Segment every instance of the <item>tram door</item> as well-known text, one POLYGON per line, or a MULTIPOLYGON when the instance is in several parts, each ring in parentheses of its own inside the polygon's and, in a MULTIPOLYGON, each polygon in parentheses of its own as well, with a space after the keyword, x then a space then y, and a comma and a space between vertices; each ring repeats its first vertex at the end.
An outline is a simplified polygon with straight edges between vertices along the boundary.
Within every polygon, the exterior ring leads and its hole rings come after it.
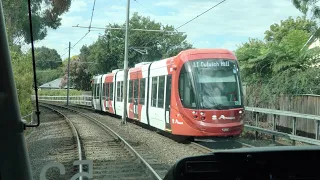
POLYGON ((134 117, 135 119, 139 119, 138 112, 138 93, 139 83, 139 79, 135 79, 134 82, 134 98, 133 98, 134 100, 133 105, 134 113, 134 117))
POLYGON ((170 119, 170 112, 171 96, 171 89, 172 79, 172 75, 170 74, 168 75, 167 76, 166 91, 166 95, 165 99, 166 97, 165 108, 165 115, 166 129, 171 130, 170 119))

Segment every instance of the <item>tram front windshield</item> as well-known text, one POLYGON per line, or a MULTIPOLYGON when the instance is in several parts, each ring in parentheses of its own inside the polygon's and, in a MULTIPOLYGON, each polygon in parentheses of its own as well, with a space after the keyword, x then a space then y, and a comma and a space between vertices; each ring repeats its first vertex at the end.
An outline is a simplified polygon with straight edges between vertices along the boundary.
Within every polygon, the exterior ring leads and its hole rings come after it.
POLYGON ((180 73, 179 84, 179 92, 182 104, 187 108, 195 109, 199 108, 204 109, 223 109, 238 108, 243 106, 241 96, 241 92, 239 72, 237 62, 238 61, 232 60, 210 59, 208 60, 198 60, 186 62, 183 66, 180 73))

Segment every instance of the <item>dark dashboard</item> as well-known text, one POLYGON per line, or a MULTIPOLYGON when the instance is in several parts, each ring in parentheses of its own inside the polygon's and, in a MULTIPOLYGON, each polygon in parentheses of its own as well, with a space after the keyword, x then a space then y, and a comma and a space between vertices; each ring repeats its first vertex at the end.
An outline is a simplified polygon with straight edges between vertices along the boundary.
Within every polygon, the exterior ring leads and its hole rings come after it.
POLYGON ((315 179, 320 180, 320 168, 318 164, 320 163, 320 147, 314 146, 294 147, 288 146, 290 147, 271 147, 238 149, 221 151, 206 155, 185 158, 177 162, 170 170, 164 180, 235 180, 245 180, 249 179, 262 180, 313 180, 315 179))

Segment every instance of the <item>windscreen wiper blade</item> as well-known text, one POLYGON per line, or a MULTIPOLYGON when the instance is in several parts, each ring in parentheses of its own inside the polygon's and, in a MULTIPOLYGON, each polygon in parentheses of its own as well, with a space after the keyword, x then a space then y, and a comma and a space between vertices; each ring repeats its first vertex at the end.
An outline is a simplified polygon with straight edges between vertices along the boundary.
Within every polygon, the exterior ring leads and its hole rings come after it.
POLYGON ((229 106, 225 106, 221 104, 215 104, 217 105, 213 106, 213 108, 218 110, 229 109, 229 106))

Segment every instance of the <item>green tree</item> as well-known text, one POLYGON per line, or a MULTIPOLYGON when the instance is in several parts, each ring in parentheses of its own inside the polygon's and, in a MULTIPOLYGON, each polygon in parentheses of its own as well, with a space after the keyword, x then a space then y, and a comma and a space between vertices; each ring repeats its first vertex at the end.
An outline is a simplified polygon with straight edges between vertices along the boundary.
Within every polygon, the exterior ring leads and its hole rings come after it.
POLYGON ((267 76, 270 71, 270 63, 271 63, 266 57, 266 53, 267 55, 268 48, 265 42, 262 41, 257 39, 249 39, 249 41, 239 46, 236 51, 236 54, 239 61, 243 80, 250 83, 251 82, 256 82, 261 80, 262 78, 267 76))
POLYGON ((289 19, 283 21, 279 24, 274 24, 270 26, 270 30, 265 31, 265 41, 254 39, 249 39, 249 41, 239 46, 236 52, 240 65, 243 80, 257 88, 255 89, 260 91, 252 98, 259 99, 258 102, 268 102, 273 96, 271 95, 306 93, 320 93, 319 88, 314 84, 319 83, 318 76, 314 76, 319 70, 313 66, 319 62, 318 56, 320 52, 318 48, 309 49, 307 48, 303 48, 309 38, 317 28, 314 21, 312 21, 299 17, 295 20, 290 17, 289 19))
POLYGON ((265 31, 265 40, 268 42, 280 43, 285 36, 293 30, 301 30, 307 32, 311 34, 315 33, 317 29, 317 25, 315 21, 309 20, 305 18, 307 17, 297 17, 295 20, 293 17, 289 17, 288 19, 279 21, 281 22, 279 23, 281 24, 275 23, 271 25, 269 30, 265 31))
POLYGON ((35 57, 37 70, 38 69, 42 70, 47 69, 55 69, 61 66, 62 64, 62 60, 60 56, 56 50, 54 49, 50 49, 46 47, 43 46, 39 48, 35 48, 35 57))
MULTIPOLYGON (((42 40, 47 34, 47 28, 51 28, 56 29, 61 25, 61 15, 69 10, 71 4, 71 0, 31 0, 31 6, 33 25, 33 32, 34 40, 42 40)), ((8 40, 10 45, 15 44, 19 44, 19 42, 23 41, 27 43, 31 43, 30 32, 28 14, 28 1, 24 0, 5 0, 2 1, 4 13, 8 36, 8 40)))
MULTIPOLYGON (((90 84, 91 74, 89 73, 87 63, 80 61, 80 58, 76 56, 75 55, 74 60, 73 59, 70 63, 70 86, 72 85, 75 89, 79 90, 83 90, 87 91, 90 90, 90 84)), ((65 70, 65 74, 62 79, 60 87, 63 87, 67 85, 68 73, 68 69, 66 65, 65 70)))
MULTIPOLYGON (((66 58, 62 61, 62 65, 64 68, 67 67, 68 63, 68 58, 66 58)), ((75 56, 70 57, 70 62, 73 62, 71 61, 76 60, 80 57, 77 55, 73 55, 75 56)))
POLYGON ((317 0, 292 0, 293 5, 300 11, 305 15, 309 12, 311 13, 313 18, 320 18, 320 9, 318 5, 315 4, 319 1, 317 0))
MULTIPOLYGON (((133 67, 136 63, 148 61, 153 61, 168 57, 177 55, 181 51, 192 47, 193 46, 186 41, 187 36, 181 33, 157 32, 134 31, 130 31, 129 42, 128 66, 133 67), (147 50, 148 54, 142 54, 136 51, 136 49, 142 49, 147 50)), ((124 45, 125 32, 122 30, 106 30, 104 35, 101 35, 96 42, 91 45, 81 47, 80 56, 81 61, 90 62, 96 64, 88 64, 89 70, 91 74, 106 73, 118 68, 123 68, 124 54, 124 45)), ((130 29, 162 29, 168 31, 174 31, 174 27, 167 25, 165 26, 160 23, 156 22, 148 17, 144 17, 134 13, 130 20, 130 29)), ((125 24, 109 24, 108 27, 115 28, 120 28, 125 26, 125 24)))
POLYGON ((31 54, 23 54, 19 52, 17 52, 11 51, 11 55, 14 78, 17 91, 18 99, 19 102, 21 115, 26 115, 30 113, 33 109, 33 107, 31 101, 32 88, 33 80, 31 54))
POLYGON ((43 85, 43 84, 54 80, 63 76, 64 74, 63 67, 60 67, 56 69, 39 70, 37 70, 37 85, 39 86, 43 85))

